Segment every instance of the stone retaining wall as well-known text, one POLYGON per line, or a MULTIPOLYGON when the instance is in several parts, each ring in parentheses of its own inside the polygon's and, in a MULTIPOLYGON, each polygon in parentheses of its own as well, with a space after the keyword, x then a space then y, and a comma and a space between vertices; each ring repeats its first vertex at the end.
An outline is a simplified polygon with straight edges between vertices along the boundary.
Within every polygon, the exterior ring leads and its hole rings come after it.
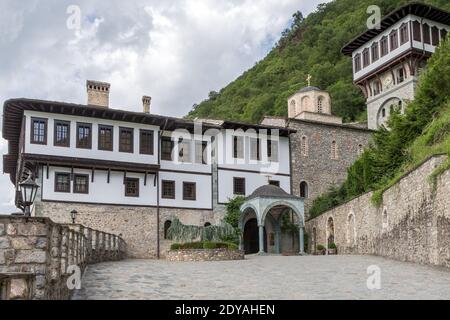
POLYGON ((367 254, 378 255, 399 260, 412 262, 450 267, 450 169, 438 177, 435 186, 430 181, 430 174, 442 163, 446 160, 446 156, 437 156, 429 159, 416 169, 405 175, 402 179, 383 194, 383 201, 379 207, 372 204, 371 200, 373 193, 368 193, 326 212, 317 218, 307 221, 306 226, 310 241, 309 253, 314 252, 315 245, 320 244, 327 246, 327 240, 334 230, 334 241, 337 246, 339 254, 367 254), (333 230, 329 225, 330 217, 334 225, 333 230))
POLYGON ((236 260, 244 260, 244 252, 240 250, 218 249, 184 249, 182 250, 172 250, 168 251, 166 257, 168 261, 213 261, 236 260))
POLYGON ((64 225, 55 223, 47 218, 7 216, 0 216, 0 275, 2 275, 2 288, 7 291, 4 295, 8 298, 17 299, 68 299, 72 293, 66 285, 67 280, 71 274, 68 266, 78 266, 82 274, 87 264, 104 261, 119 260, 124 258, 126 253, 126 245, 122 238, 115 235, 102 232, 79 225, 64 225), (26 290, 21 289, 26 285, 26 290))

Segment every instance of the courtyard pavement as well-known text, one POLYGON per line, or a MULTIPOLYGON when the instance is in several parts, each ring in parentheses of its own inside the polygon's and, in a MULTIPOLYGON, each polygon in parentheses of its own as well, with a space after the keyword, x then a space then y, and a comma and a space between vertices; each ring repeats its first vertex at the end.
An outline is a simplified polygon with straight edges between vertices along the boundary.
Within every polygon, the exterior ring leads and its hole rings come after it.
MULTIPOLYGON (((245 261, 210 262, 170 262, 163 260, 129 260, 105 263, 89 266, 83 278, 82 288, 74 295, 74 299, 220 299, 226 300, 231 299, 367 299, 450 299, 450 270, 442 268, 426 266, 390 260, 384 258, 371 256, 247 256, 245 261), (378 267, 380 271, 380 289, 368 290, 367 280, 378 267)), ((369 281, 375 287, 377 282, 369 281)))

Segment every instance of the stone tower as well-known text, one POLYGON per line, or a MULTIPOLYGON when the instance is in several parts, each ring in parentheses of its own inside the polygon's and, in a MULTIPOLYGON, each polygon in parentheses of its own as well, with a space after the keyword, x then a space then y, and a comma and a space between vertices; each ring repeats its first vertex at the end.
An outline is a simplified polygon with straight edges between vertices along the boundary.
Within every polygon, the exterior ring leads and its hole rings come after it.
POLYGON ((87 97, 88 99, 87 104, 97 106, 109 108, 109 100, 110 84, 108 83, 96 81, 89 80, 86 82, 87 92, 87 97))
POLYGON ((309 86, 303 88, 288 98, 288 117, 291 119, 299 119, 316 121, 340 124, 342 124, 342 118, 331 115, 331 99, 329 93, 316 87, 309 86))

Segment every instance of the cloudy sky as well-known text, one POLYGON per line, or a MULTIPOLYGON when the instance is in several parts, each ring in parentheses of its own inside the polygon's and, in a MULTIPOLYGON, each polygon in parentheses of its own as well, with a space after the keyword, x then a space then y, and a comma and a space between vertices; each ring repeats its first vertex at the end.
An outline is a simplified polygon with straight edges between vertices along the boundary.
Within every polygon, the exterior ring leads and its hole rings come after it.
MULTIPOLYGON (((193 105, 206 98, 209 91, 220 89, 266 55, 278 39, 281 32, 289 25, 292 14, 299 9, 305 16, 324 0, 161 0, 95 1, 28 0, 0 0, 0 104, 9 98, 26 97, 80 103, 86 103, 85 84, 86 79, 94 79, 111 83, 110 105, 115 108, 141 111, 141 98, 144 94, 152 96, 152 113, 183 117, 193 105)), ((8 177, 0 173, 0 214, 13 211, 13 190, 8 177)), ((7 143, 0 138, 1 154, 7 152, 7 143)), ((1 160, 0 172, 4 172, 1 160)))

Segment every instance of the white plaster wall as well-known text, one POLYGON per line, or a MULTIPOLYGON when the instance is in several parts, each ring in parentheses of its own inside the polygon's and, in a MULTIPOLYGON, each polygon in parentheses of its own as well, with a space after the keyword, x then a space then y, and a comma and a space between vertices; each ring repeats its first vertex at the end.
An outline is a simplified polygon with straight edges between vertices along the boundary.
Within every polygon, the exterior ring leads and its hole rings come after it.
POLYGON ((201 209, 212 209, 212 175, 207 175, 193 174, 174 172, 160 172, 160 184, 162 180, 168 180, 175 181, 175 199, 160 199, 160 206, 192 208, 201 209), (196 183, 196 201, 187 200, 183 200, 183 182, 192 182, 196 183))
MULTIPOLYGON (((227 203, 231 198, 232 200, 235 196, 233 193, 233 178, 236 177, 245 178, 246 186, 246 196, 248 196, 254 191, 258 188, 264 185, 268 185, 268 179, 267 175, 255 173, 224 170, 223 170, 218 169, 218 203, 227 203)), ((292 192, 290 191, 290 176, 286 176, 272 175, 269 179, 280 181, 280 187, 288 193, 292 192)))
POLYGON ((89 194, 81 194, 73 193, 73 180, 71 183, 71 193, 54 192, 55 172, 63 172, 70 173, 72 169, 61 167, 50 167, 48 180, 46 173, 46 169, 40 174, 37 183, 41 186, 42 198, 44 200, 76 202, 96 203, 145 206, 152 206, 156 205, 156 187, 154 184, 154 175, 147 175, 147 185, 144 187, 144 174, 127 172, 127 177, 134 178, 139 178, 140 183, 139 192, 139 197, 125 197, 125 187, 123 181, 124 173, 117 171, 111 171, 109 185, 107 182, 107 171, 96 170, 94 176, 94 182, 91 182, 92 170, 78 169, 74 168, 74 174, 85 174, 89 175, 89 194))
POLYGON ((153 164, 157 164, 158 142, 157 142, 159 127, 156 126, 144 125, 128 122, 115 121, 84 117, 29 111, 25 111, 26 122, 25 131, 25 153, 70 157, 86 158, 104 160, 140 163, 153 164), (47 138, 47 145, 30 144, 31 117, 45 118, 48 119, 47 138), (70 121, 70 147, 60 147, 54 146, 54 120, 59 120, 70 121), (76 148, 76 126, 77 122, 92 123, 92 149, 86 149, 76 148), (109 125, 114 127, 113 132, 114 140, 113 151, 106 151, 98 150, 98 124, 105 125, 109 125), (139 129, 154 130, 154 155, 145 155, 139 154, 139 129), (127 153, 119 152, 119 127, 126 127, 134 129, 134 153, 127 153))
POLYGON ((222 135, 217 137, 218 153, 218 164, 219 168, 228 168, 240 170, 247 170, 259 172, 278 174, 290 174, 289 140, 287 137, 278 137, 278 144, 279 148, 278 153, 278 162, 269 162, 267 154, 267 137, 260 140, 261 161, 251 160, 250 157, 250 137, 257 138, 256 131, 248 130, 245 132, 238 130, 226 130, 226 132, 222 131, 222 135), (244 159, 237 159, 233 158, 233 136, 244 136, 244 159))

